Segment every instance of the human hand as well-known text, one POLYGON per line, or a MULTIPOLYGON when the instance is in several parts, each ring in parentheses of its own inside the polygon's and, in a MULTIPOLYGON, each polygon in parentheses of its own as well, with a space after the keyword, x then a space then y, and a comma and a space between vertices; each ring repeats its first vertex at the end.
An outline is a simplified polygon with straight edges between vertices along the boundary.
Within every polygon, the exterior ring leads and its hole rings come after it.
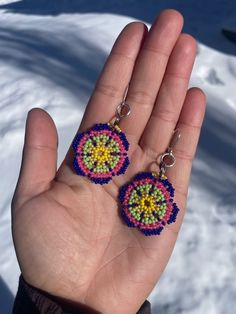
POLYGON ((196 148, 205 109, 205 96, 200 90, 195 88, 187 91, 190 75, 195 57, 196 43, 192 37, 181 33, 183 21, 182 16, 174 10, 167 10, 162 12, 148 33, 144 24, 137 22, 129 24, 122 32, 118 38, 107 61, 90 100, 80 127, 80 131, 86 130, 96 123, 107 123, 114 115, 115 109, 120 102, 129 83, 127 101, 131 106, 131 115, 119 124, 130 143, 129 155, 131 164, 124 175, 115 178, 107 185, 95 185, 85 178, 76 175, 72 166, 73 153, 71 148, 57 172, 57 134, 55 126, 49 115, 41 109, 34 109, 28 114, 22 165, 19 179, 12 204, 13 235, 17 256, 23 276, 28 283, 51 294, 70 301, 84 304, 103 313, 135 313, 150 293, 163 272, 173 249, 183 219, 192 161, 196 148), (129 181, 138 172, 148 170, 151 163, 166 150, 173 131, 177 126, 181 130, 182 137, 175 149, 176 165, 168 171, 168 178, 176 189, 175 200, 180 210, 175 224, 166 226, 160 236, 147 237, 136 229, 128 228, 119 217, 119 209, 117 197, 120 186, 129 181))

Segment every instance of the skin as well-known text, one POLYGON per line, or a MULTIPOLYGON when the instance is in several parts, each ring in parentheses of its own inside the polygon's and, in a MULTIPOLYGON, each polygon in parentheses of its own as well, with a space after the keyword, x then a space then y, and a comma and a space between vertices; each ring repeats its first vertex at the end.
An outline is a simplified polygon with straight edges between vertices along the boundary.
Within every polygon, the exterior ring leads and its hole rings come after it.
POLYGON ((181 14, 173 10, 164 10, 156 19, 149 32, 143 23, 135 22, 126 26, 119 36, 109 56, 86 109, 79 131, 87 130, 96 123, 108 122, 114 115, 117 106, 123 97, 125 88, 130 82, 127 100, 131 107, 131 115, 121 121, 120 126, 126 134, 130 144, 129 156, 131 163, 125 174, 114 178, 109 184, 101 186, 93 184, 86 178, 75 175, 72 165, 73 154, 70 148, 60 168, 56 170, 57 154, 57 131, 51 117, 42 109, 34 109, 29 112, 27 119, 22 165, 18 182, 12 204, 12 222, 14 243, 20 267, 24 278, 28 283, 53 295, 74 302, 83 304, 102 313, 135 313, 153 289, 164 270, 174 247, 184 215, 191 168, 205 111, 205 96, 199 88, 187 89, 196 51, 196 41, 189 35, 181 33, 183 22, 181 14), (183 136, 174 149, 177 164, 166 172, 175 189, 175 200, 180 209, 176 223, 167 226, 160 236, 147 237, 137 230, 126 226, 120 218, 117 197, 119 187, 131 179, 137 172, 150 170, 159 155, 167 149, 173 131, 177 126, 183 136))

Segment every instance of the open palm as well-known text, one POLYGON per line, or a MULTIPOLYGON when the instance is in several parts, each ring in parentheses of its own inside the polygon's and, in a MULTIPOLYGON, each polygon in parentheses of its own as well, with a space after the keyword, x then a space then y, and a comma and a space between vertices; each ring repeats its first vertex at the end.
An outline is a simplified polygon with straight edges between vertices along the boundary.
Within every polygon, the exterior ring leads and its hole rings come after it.
POLYGON ((197 143, 204 114, 205 102, 204 94, 197 88, 188 90, 188 82, 195 56, 196 45, 193 37, 181 33, 183 21, 182 16, 174 10, 166 10, 161 13, 149 32, 143 23, 135 22, 128 25, 119 36, 104 67, 88 105, 79 131, 85 131, 96 123, 108 122, 113 116, 127 86, 129 84, 127 100, 131 108, 131 115, 122 121, 120 126, 130 142, 130 166, 124 175, 113 178, 112 182, 103 186, 91 183, 88 179, 76 175, 72 166, 73 153, 71 148, 57 172, 56 166, 57 156, 57 133, 53 122, 47 113, 39 109, 33 109, 28 116, 22 166, 20 175, 13 201, 13 235, 18 259, 23 276, 28 283, 53 295, 75 302, 84 304, 103 313, 135 313, 153 288, 165 268, 174 246, 184 213, 191 166, 197 143), (147 237, 138 230, 127 227, 120 218, 117 197, 120 186, 129 181, 138 172, 148 170, 160 154, 166 150, 173 131, 178 126, 182 135, 181 140, 175 148, 176 164, 167 174, 176 189, 175 200, 180 209, 176 224, 166 226, 160 236, 147 237))

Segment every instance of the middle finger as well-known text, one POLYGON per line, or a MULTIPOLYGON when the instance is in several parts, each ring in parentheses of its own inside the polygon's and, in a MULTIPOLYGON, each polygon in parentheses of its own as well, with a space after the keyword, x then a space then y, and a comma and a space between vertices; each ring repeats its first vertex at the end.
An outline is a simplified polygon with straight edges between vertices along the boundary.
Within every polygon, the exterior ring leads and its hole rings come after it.
POLYGON ((131 114, 128 119, 121 120, 121 129, 125 132, 136 142, 138 142, 152 111, 157 95, 159 88, 161 84, 170 55, 181 32, 183 24, 183 18, 181 14, 174 10, 164 10, 154 23, 142 47, 136 62, 130 83, 126 101, 130 104, 131 110, 131 114))

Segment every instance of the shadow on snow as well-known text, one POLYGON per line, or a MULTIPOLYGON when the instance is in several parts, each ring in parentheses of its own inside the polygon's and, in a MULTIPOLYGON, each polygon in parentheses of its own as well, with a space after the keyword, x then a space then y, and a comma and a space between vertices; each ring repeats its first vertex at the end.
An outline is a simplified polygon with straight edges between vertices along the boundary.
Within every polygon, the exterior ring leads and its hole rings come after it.
POLYGON ((1 277, 0 278, 0 303, 1 313, 11 313, 12 311, 12 307, 14 300, 14 298, 12 294, 5 283, 1 277))
POLYGON ((185 24, 184 31, 188 32, 194 36, 202 43, 208 46, 229 54, 236 54, 236 45, 224 37, 222 33, 222 27, 227 27, 230 20, 234 23, 230 27, 236 31, 236 27, 234 19, 234 13, 236 10, 236 3, 234 0, 228 1, 226 6, 224 0, 215 0, 214 2, 202 0, 197 1, 195 0, 184 1, 174 0, 159 0, 161 1, 150 0, 104 1, 106 0, 97 1, 75 0, 24 0, 0 6, 0 9, 4 9, 10 12, 37 15, 53 15, 79 13, 109 13, 135 17, 134 18, 150 23, 154 21, 155 15, 163 9, 172 8, 179 10, 185 16, 185 24))

